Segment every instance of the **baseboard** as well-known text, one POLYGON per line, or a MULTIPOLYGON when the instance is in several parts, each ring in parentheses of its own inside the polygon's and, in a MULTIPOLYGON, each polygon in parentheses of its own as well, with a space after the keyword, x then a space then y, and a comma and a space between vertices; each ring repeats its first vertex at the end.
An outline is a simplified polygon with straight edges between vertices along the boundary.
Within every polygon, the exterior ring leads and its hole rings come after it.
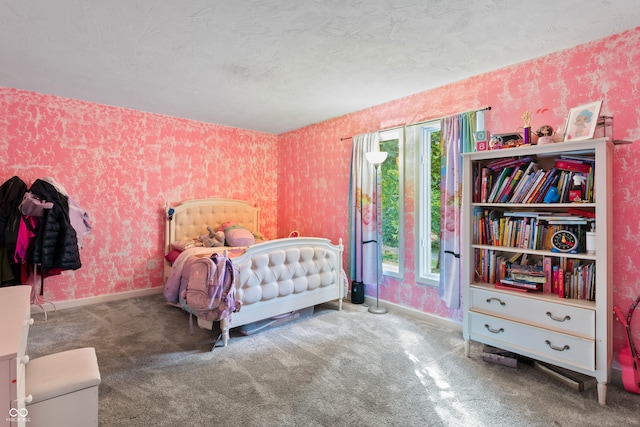
MULTIPOLYGON (((462 333, 462 324, 452 320, 417 310, 413 308, 403 306, 386 301, 381 301, 380 305, 395 312, 415 318, 433 323, 439 326, 450 328, 454 331, 462 333)), ((365 296, 365 304, 370 305, 375 305, 376 302, 375 298, 365 296)))
MULTIPOLYGON (((102 295, 93 297, 82 298, 68 301, 53 302, 56 310, 61 310, 78 307, 118 300, 145 296, 160 293, 163 291, 163 287, 151 288, 131 291, 113 294, 102 295)), ((31 305, 31 314, 42 313, 43 309, 37 305, 31 305)), ((53 310, 52 303, 45 303, 44 308, 50 314, 53 310)))

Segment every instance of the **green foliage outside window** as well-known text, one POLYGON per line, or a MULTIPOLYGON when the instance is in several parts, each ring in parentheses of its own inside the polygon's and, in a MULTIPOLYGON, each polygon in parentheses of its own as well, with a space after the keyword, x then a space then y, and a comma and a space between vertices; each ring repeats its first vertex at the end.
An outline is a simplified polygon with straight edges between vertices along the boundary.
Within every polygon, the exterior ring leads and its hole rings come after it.
POLYGON ((383 244, 383 262, 388 264, 399 265, 398 254, 399 206, 400 195, 399 166, 399 141, 395 139, 380 142, 380 151, 385 151, 389 154, 387 158, 380 167, 381 183, 382 240, 383 244))
MULTIPOLYGON (((383 263, 391 265, 399 266, 398 254, 400 210, 399 203, 400 199, 399 150, 399 143, 398 138, 380 142, 380 151, 386 151, 388 155, 387 159, 380 165, 381 201, 381 212, 382 218, 381 223, 383 263)), ((430 217, 431 233, 430 237, 432 258, 431 273, 439 273, 440 231, 440 207, 441 135, 440 131, 430 132, 430 174, 430 217)))
POLYGON ((431 243, 431 253, 436 255, 432 257, 433 260, 431 268, 432 273, 438 274, 440 267, 439 263, 440 245, 440 211, 441 203, 440 199, 441 149, 441 131, 430 132, 430 144, 431 154, 430 159, 431 163, 430 202, 431 210, 430 212, 431 232, 435 239, 430 239, 431 243))

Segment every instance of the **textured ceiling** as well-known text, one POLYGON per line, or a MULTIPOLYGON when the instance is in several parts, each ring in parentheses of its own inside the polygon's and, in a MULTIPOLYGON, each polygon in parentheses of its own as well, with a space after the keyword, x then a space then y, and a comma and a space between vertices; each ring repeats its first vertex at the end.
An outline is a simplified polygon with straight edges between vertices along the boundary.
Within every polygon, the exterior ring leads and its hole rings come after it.
POLYGON ((640 25, 640 3, 636 0, 547 0, 525 1, 493 0, 220 0, 169 1, 165 0, 46 0, 36 1, 0 0, 0 86, 15 88, 277 134, 419 92, 636 27, 640 25))

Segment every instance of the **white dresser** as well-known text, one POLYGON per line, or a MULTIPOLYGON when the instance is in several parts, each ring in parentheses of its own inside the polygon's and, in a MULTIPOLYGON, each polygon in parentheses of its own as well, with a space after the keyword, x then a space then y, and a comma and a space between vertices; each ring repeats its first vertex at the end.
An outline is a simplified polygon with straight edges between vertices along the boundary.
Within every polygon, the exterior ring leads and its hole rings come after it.
POLYGON ((28 416, 25 406, 25 364, 28 363, 28 358, 25 354, 29 325, 34 322, 30 317, 30 296, 32 287, 27 285, 0 287, 0 378, 2 385, 0 392, 0 425, 9 426, 25 426, 28 416))

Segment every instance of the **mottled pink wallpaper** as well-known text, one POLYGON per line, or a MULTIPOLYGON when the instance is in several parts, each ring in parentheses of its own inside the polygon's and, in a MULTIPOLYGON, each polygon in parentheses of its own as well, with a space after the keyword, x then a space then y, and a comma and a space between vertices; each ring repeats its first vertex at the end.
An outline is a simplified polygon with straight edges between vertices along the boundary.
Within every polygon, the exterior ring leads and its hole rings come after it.
POLYGON ((17 175, 29 185, 37 178, 52 176, 89 215, 95 232, 85 240, 81 253, 82 269, 45 279, 45 299, 61 301, 163 286, 164 201, 175 202, 193 198, 218 197, 245 200, 261 206, 262 232, 269 237, 275 237, 277 226, 277 136, 95 104, 0 87, 0 152, 5 153, 0 159, 0 182, 17 175))
MULTIPOLYGON (((570 108, 600 99, 604 100, 602 113, 614 117, 616 139, 635 141, 632 145, 616 146, 613 165, 614 187, 614 302, 626 312, 631 302, 640 292, 640 212, 637 201, 640 197, 640 75, 636 66, 640 61, 640 27, 608 38, 513 66, 501 69, 291 132, 279 136, 280 152, 278 195, 278 228, 281 234, 296 227, 305 235, 327 236, 336 241, 340 237, 346 242, 348 235, 347 214, 351 140, 342 138, 405 124, 409 124, 488 106, 493 108, 487 115, 487 129, 494 133, 514 132, 522 123, 520 116, 525 111, 531 111, 533 129, 548 123, 555 128, 564 123, 570 108)), ((457 321, 462 319, 461 310, 449 310, 440 302, 436 288, 416 283, 414 271, 415 262, 414 243, 415 168, 413 162, 406 162, 406 218, 405 274, 403 280, 386 277, 379 291, 381 299, 457 321)), ((614 350, 622 347, 624 340, 622 327, 616 322, 614 326, 614 350)), ((415 147, 407 147, 407 159, 415 158, 415 147)), ((640 343, 640 319, 634 335, 640 343)), ((368 295, 375 295, 375 289, 367 289, 368 295)))

